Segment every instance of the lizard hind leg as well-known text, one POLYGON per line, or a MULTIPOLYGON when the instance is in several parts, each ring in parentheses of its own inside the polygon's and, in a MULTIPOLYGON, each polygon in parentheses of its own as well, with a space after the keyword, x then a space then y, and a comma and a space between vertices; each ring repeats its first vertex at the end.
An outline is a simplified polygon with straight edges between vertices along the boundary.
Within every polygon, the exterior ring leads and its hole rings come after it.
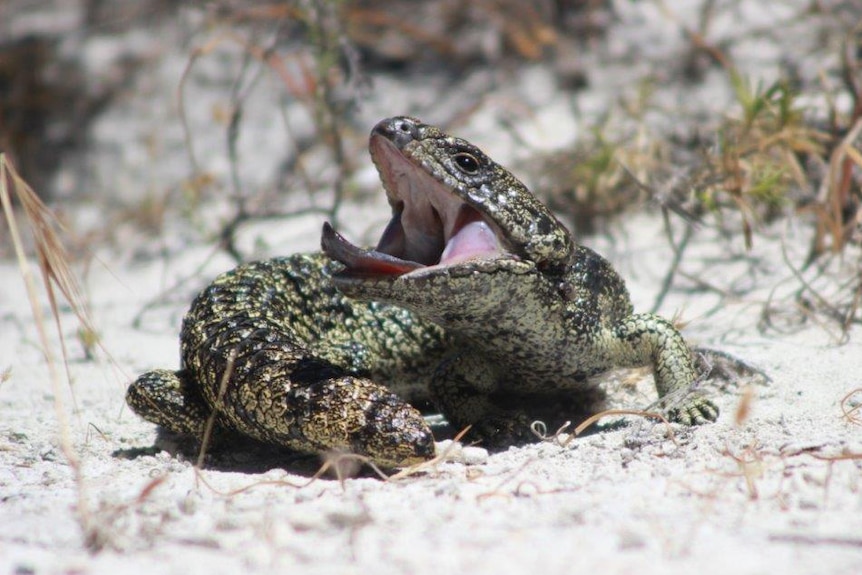
POLYGON ((126 393, 126 402, 136 414, 151 422, 177 433, 201 436, 211 412, 200 393, 196 383, 185 370, 175 371, 160 369, 144 373, 129 386, 126 393))

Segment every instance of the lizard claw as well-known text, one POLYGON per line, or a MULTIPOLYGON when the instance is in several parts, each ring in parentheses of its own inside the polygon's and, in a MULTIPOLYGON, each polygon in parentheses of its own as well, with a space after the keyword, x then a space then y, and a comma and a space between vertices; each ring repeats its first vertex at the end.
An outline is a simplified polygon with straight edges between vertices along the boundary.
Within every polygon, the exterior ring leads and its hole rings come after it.
POLYGON ((674 406, 667 410, 667 415, 669 420, 688 426, 701 425, 716 421, 719 415, 719 409, 711 400, 699 395, 690 395, 674 406))

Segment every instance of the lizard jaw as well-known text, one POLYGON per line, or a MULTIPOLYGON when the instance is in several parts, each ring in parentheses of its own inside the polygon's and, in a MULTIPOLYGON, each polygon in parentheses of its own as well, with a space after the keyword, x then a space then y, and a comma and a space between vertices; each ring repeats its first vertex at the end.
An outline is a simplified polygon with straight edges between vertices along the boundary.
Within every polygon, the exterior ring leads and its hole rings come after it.
POLYGON ((495 258, 508 254, 495 224, 460 198, 447 186, 429 174, 426 169, 409 158, 386 136, 374 133, 371 138, 370 149, 393 210, 393 215, 375 250, 367 250, 356 247, 336 232, 327 222, 324 226, 321 243, 324 253, 348 267, 341 275, 362 276, 399 276, 418 269, 433 267, 446 267, 473 260, 495 258))

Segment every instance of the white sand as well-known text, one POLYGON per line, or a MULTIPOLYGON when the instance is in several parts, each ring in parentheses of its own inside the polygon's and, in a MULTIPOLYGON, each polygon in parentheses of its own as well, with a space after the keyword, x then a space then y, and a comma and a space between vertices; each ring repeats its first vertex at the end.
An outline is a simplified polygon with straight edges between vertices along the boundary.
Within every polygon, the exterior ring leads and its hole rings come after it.
MULTIPOLYGON (((756 387, 750 415, 739 428, 733 423, 740 396, 733 387, 716 397, 724 413, 717 423, 692 430, 675 428, 676 444, 665 437, 662 426, 644 422, 580 438, 565 448, 552 444, 534 445, 493 455, 481 465, 447 463, 418 476, 392 482, 371 478, 308 481, 276 466, 268 472, 204 469, 198 479, 191 463, 164 451, 127 460, 114 452, 153 445, 155 430, 123 407, 123 392, 129 377, 147 367, 176 365, 176 326, 185 304, 172 304, 147 314, 144 330, 129 327, 143 302, 180 274, 180 261, 168 266, 153 262, 92 269, 88 283, 99 331, 122 372, 103 361, 85 362, 68 313, 63 317, 70 346, 72 389, 62 383, 60 400, 71 417, 68 432, 82 464, 83 482, 78 486, 58 445, 57 400, 42 359, 20 279, 13 265, 2 265, 0 369, 12 368, 0 391, 3 418, 0 427, 0 572, 163 573, 273 573, 296 569, 311 573, 569 572, 648 573, 859 573, 862 555, 862 428, 841 419, 841 397, 862 385, 858 341, 835 347, 824 329, 810 322, 789 335, 757 332, 760 290, 706 318, 697 318, 695 305, 709 305, 710 295, 671 298, 665 312, 684 308, 691 340, 737 354, 768 372, 773 383, 756 387), (79 497, 86 503, 85 523, 104 548, 94 555, 84 548, 79 497)), ((649 267, 667 256, 655 218, 634 217, 628 241, 615 249, 637 256, 619 266, 644 282, 657 273, 649 267)), ((780 263, 779 241, 758 241, 754 254, 773 262, 773 271, 757 280, 766 289, 789 274, 780 263)), ((686 256, 695 262, 716 243, 703 241, 686 256)), ((631 286, 640 300, 656 292, 638 282, 631 286)), ((201 261, 206 254, 192 249, 182 260, 201 261)), ((722 286, 730 276, 711 278, 722 286)))

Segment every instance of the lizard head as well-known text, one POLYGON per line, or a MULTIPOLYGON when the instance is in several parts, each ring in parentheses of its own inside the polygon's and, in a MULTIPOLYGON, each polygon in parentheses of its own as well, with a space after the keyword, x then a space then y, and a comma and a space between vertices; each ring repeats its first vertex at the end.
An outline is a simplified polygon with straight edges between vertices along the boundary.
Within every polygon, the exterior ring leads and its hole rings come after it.
POLYGON ((523 183, 469 142, 447 135, 437 128, 410 117, 396 117, 380 121, 371 132, 369 148, 392 208, 392 218, 374 250, 363 250, 351 244, 326 223, 323 230, 322 247, 325 253, 346 267, 334 277, 336 285, 350 293, 363 284, 379 284, 395 281, 425 280, 434 276, 462 276, 467 272, 528 266, 545 273, 558 273, 571 261, 575 247, 570 234, 548 209, 531 194, 523 183))

